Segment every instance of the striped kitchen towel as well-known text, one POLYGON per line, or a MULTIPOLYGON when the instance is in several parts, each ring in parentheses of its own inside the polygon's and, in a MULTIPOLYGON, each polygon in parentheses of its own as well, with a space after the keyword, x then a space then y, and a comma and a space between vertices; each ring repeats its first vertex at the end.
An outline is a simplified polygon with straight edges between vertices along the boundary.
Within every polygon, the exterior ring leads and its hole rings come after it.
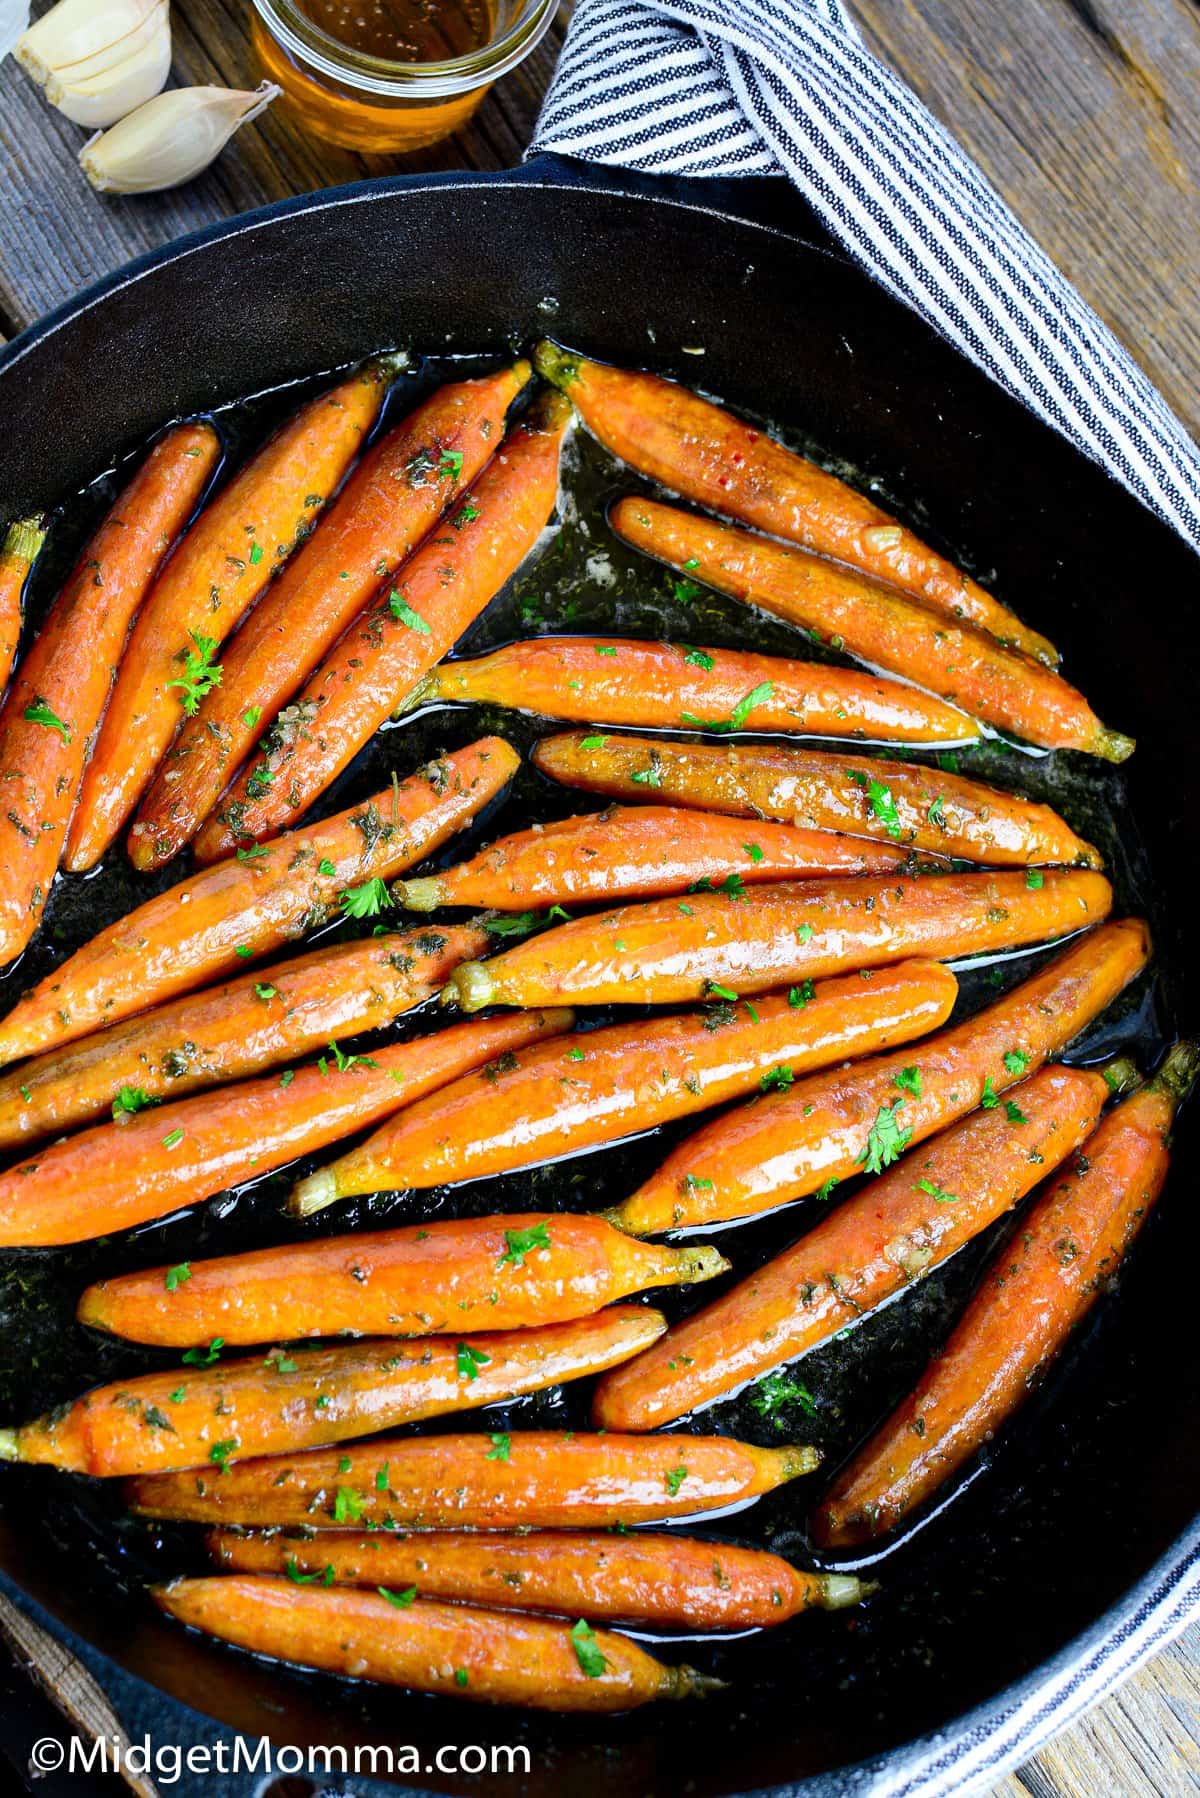
POLYGON ((1151 382, 1021 225, 970 158, 904 84, 868 52, 841 0, 579 0, 556 76, 543 108, 530 153, 548 151, 656 173, 702 176, 787 173, 827 226, 867 269, 994 377, 1132 489, 1200 550, 1200 452, 1151 382))

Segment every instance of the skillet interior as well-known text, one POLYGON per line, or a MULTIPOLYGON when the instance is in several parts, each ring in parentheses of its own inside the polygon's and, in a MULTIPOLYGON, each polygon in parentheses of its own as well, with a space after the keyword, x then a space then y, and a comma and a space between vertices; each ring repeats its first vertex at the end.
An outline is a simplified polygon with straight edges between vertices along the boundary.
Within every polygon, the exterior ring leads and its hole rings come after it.
MULTIPOLYGON (((597 187, 455 180, 365 186, 218 231, 106 293, 0 364, 0 401, 11 448, 0 503, 6 516, 64 498, 173 415, 221 405, 394 342, 495 355, 550 328, 611 360, 657 366, 789 427, 879 485, 889 501, 1065 647, 1068 669, 1104 716, 1141 739, 1128 776, 1099 775, 1066 757, 1036 762, 1000 749, 963 760, 1039 793, 1048 782, 1071 819, 1113 858, 1125 909, 1145 908, 1157 936, 1158 968, 1121 1012, 1119 1035, 1151 1054, 1178 1018, 1196 1020, 1198 959, 1188 901, 1198 869, 1190 798, 1188 704, 1195 691, 1194 558, 1164 527, 993 388, 852 268, 808 245, 698 209, 597 187)), ((648 1713, 602 1724, 532 1721, 277 1675, 165 1629, 127 1591, 158 1560, 145 1534, 106 1529, 111 1498, 65 1496, 38 1475, 5 1470, 0 1565, 107 1655, 237 1728, 299 1742, 386 1736, 417 1743, 530 1741, 534 1791, 687 1788, 716 1795, 799 1779, 885 1751, 952 1720, 1039 1664, 1118 1599, 1191 1522, 1200 1504, 1200 1448, 1187 1424, 1200 1390, 1200 1356, 1178 1275, 1196 1247, 1194 1130, 1183 1129, 1169 1191, 1125 1278, 1120 1305, 1104 1306, 977 1482, 883 1564, 888 1590, 862 1615, 810 1619, 785 1633, 696 1653, 737 1681, 733 1694, 700 1710, 648 1713)), ((136 1238, 54 1257, 0 1257, 0 1374, 6 1402, 32 1412, 99 1376, 93 1348, 61 1330, 77 1288, 95 1271, 278 1238, 275 1182, 229 1212, 220 1201, 136 1238)), ((837 1457, 911 1380, 980 1257, 967 1254, 900 1307, 804 1364, 822 1413, 810 1430, 837 1457)), ((454 1194, 456 1208, 552 1206, 628 1190, 661 1143, 454 1194)), ((430 746, 463 743, 493 721, 523 745, 535 734, 526 722, 438 712, 376 742, 327 804, 347 803, 379 786, 378 770, 413 765, 430 746)), ((133 882, 119 865, 53 900, 48 937, 61 953, 133 898, 133 882)), ((661 628, 667 586, 659 574, 617 556, 622 628, 647 636, 661 628)), ((794 649, 795 637, 716 603, 689 627, 692 639, 794 649)), ((800 1554, 801 1504, 779 1498, 732 1527, 800 1554)), ((807 1227, 803 1209, 728 1238, 739 1266, 807 1227)), ((561 621, 563 542, 509 597, 550 590, 546 623, 561 621)), ((614 475, 591 445, 580 446, 585 487, 597 507, 614 475)), ((720 1426, 772 1441, 771 1427, 735 1404, 712 1415, 720 1426)), ((583 594, 569 629, 613 618, 611 593, 583 594)), ((46 970, 48 953, 36 944, 7 983, 10 995, 46 970)), ((229 419, 234 435, 263 430, 273 401, 229 419)), ((532 783, 501 815, 506 825, 548 800, 532 783)), ((519 632, 513 610, 489 620, 479 646, 519 632)), ((1119 1032, 1105 1026, 1086 1040, 1084 1060, 1103 1054, 1119 1032)), ((358 1213, 406 1219, 405 1202, 358 1213)))

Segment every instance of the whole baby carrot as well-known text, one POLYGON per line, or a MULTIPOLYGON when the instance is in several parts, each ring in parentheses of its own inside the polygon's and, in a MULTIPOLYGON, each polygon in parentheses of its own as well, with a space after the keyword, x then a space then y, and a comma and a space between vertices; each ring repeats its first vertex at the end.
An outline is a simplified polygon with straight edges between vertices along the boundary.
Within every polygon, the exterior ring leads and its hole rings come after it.
POLYGON ((832 875, 859 875, 907 865, 905 851, 847 836, 758 820, 753 826, 719 815, 650 805, 619 807, 536 826, 501 839, 471 859, 434 875, 399 881, 393 889, 398 904, 421 913, 449 905, 514 910, 652 896, 725 886, 739 892, 743 884, 832 875))
POLYGON ((1112 761, 1124 761, 1134 750, 1133 740, 1103 726, 1084 698, 1055 672, 971 624, 951 622, 937 612, 856 573, 805 552, 638 497, 619 502, 612 513, 611 524, 626 541, 727 594, 818 634, 863 660, 912 680, 989 724, 1048 748, 1072 748, 1112 761))
POLYGON ((571 1013, 529 1012, 527 1029, 512 1031, 512 1015, 486 1020, 475 1033, 443 1032, 388 1046, 370 1055, 345 1055, 333 1041, 316 1064, 203 1093, 101 1124, 35 1151, 34 1158, 0 1174, 0 1245, 51 1246, 94 1238, 159 1217, 253 1178, 369 1126, 480 1063, 570 1026, 571 1013))
POLYGON ((670 899, 648 900, 566 923, 486 961, 461 963, 451 974, 444 996, 471 1012, 492 1004, 531 1005, 563 1002, 668 1004, 699 997, 738 998, 792 981, 876 967, 910 955, 949 959, 1050 940, 1103 920, 1112 905, 1111 889, 1103 874, 1050 869, 1034 887, 1017 871, 821 880, 694 895, 684 907, 670 899))
POLYGON ((431 997, 457 962, 482 951, 488 940, 483 930, 465 926, 436 931, 428 929, 330 946, 157 1008, 50 1052, 0 1076, 0 1149, 51 1136, 107 1112, 120 1119, 158 1102, 252 1074, 344 1038, 385 1027, 399 1015, 431 997))
POLYGON ((41 549, 46 533, 41 517, 34 517, 9 524, 0 544, 0 696, 6 688, 16 654, 23 622, 22 597, 31 568, 41 549))
POLYGON ((605 1305, 653 1287, 693 1283, 726 1271, 729 1265, 714 1249, 661 1247, 638 1243, 594 1216, 534 1214, 431 1222, 395 1230, 311 1241, 189 1264, 187 1270, 156 1268, 99 1282, 86 1290, 77 1308, 80 1322, 142 1342, 178 1347, 220 1335, 232 1346, 339 1333, 414 1336, 461 1333, 476 1321, 487 1331, 531 1328, 592 1315, 605 1305))
POLYGON ((601 442, 630 466, 690 500, 849 565, 912 594, 949 619, 966 619, 1051 666, 1059 659, 1053 645, 864 495, 722 408, 675 383, 644 373, 614 369, 543 341, 534 354, 539 373, 567 392, 584 422, 601 442))
POLYGON ((610 1214, 621 1227, 639 1235, 739 1218, 830 1187, 866 1167, 875 1172, 889 1145, 922 1141, 1061 1051, 1139 973, 1149 954, 1149 938, 1141 921, 1126 920, 1094 930, 1014 990, 959 1025, 922 1042, 918 1051, 891 1054, 804 1080, 727 1115, 686 1138, 642 1187, 610 1214))
POLYGON ((472 1179, 552 1159, 634 1134, 749 1092, 787 1085, 800 1073, 917 1037, 945 1022, 956 1000, 954 975, 936 963, 911 961, 862 977, 799 983, 787 992, 737 1007, 723 1000, 700 1013, 604 1027, 552 1045, 548 1044, 454 1084, 439 1104, 414 1107, 407 1125, 384 1129, 296 1187, 290 1207, 303 1216, 351 1194, 397 1187, 420 1187, 472 1179))
POLYGON ((474 1335, 464 1344, 443 1336, 404 1343, 376 1340, 291 1352, 279 1348, 241 1360, 220 1361, 221 1339, 191 1353, 188 1366, 138 1376, 100 1387, 15 1430, 0 1430, 0 1459, 52 1466, 100 1478, 228 1465, 234 1459, 303 1451, 435 1416, 502 1401, 603 1370, 649 1346, 667 1327, 660 1312, 632 1305, 612 1307, 595 1316, 539 1329, 474 1335))
POLYGON ((686 1666, 665 1666, 627 1637, 585 1626, 408 1598, 407 1594, 298 1586, 283 1579, 232 1576, 178 1579, 152 1591, 158 1607, 184 1624, 260 1655, 330 1673, 454 1697, 556 1712, 605 1713, 632 1709, 654 1700, 699 1696, 721 1684, 686 1666))
POLYGON ((354 916, 369 916, 387 902, 383 881, 423 858, 465 824, 511 778, 519 759, 503 739, 484 738, 378 793, 362 805, 237 855, 176 885, 102 931, 24 997, 0 1025, 0 1063, 60 1045, 241 968, 247 948, 256 956, 271 952, 342 910, 354 916))
POLYGON ((968 778, 930 767, 871 759, 852 752, 842 754, 761 744, 721 745, 597 734, 565 733, 539 741, 531 758, 542 772, 564 784, 621 799, 648 799, 748 818, 775 818, 795 826, 869 836, 913 848, 995 865, 1063 864, 1100 867, 1100 856, 1051 809, 968 778))
POLYGON ((215 1530, 208 1536, 209 1553, 222 1571, 285 1575, 294 1581, 370 1587, 525 1612, 546 1612, 621 1624, 709 1631, 772 1627, 810 1609, 837 1610, 861 1601, 873 1588, 853 1575, 802 1571, 774 1554, 721 1541, 689 1538, 676 1532, 552 1532, 517 1535, 439 1531, 436 1540, 381 1531, 360 1535, 326 1532, 306 1537, 215 1530))
POLYGON ((1157 1076, 1112 1110, 1083 1146, 1080 1156, 1024 1213, 1014 1234, 1000 1247, 962 1317, 917 1386, 858 1453, 820 1506, 813 1522, 818 1539, 828 1546, 850 1546, 887 1533, 933 1494, 980 1445, 988 1441, 1019 1406, 1111 1278, 1160 1193, 1167 1172, 1169 1131, 1175 1110, 1192 1085, 1200 1063, 1195 1044, 1177 1044, 1157 1076))
POLYGON ((202 863, 229 853, 241 842, 265 839, 306 811, 395 709, 396 701, 455 643, 532 550, 553 512, 558 495, 560 445, 571 414, 561 395, 549 394, 511 431, 461 507, 450 515, 450 528, 427 539, 361 616, 355 619, 288 709, 275 722, 196 837, 195 852, 202 863))
POLYGON ((510 1434, 507 1454, 497 1454, 492 1434, 469 1434, 377 1439, 348 1447, 343 1455, 322 1448, 294 1456, 245 1461, 212 1478, 160 1473, 133 1479, 127 1489, 131 1510, 140 1515, 177 1520, 327 1528, 357 1524, 395 1529, 603 1528, 687 1516, 743 1505, 816 1468, 821 1455, 812 1447, 760 1448, 722 1436, 647 1436, 580 1432, 527 1431, 510 1434))
POLYGON ((816 1347, 939 1265, 996 1220, 1084 1141, 1096 1123, 1109 1091, 1103 1075, 1052 1066, 1019 1085, 1009 1101, 972 1114, 847 1199, 797 1243, 700 1312, 694 1313, 624 1369, 614 1369, 601 1380, 595 1395, 592 1418, 600 1428, 651 1430, 738 1388, 751 1379, 816 1347))
MULTIPOLYGON (((373 446, 360 462, 309 543, 289 564, 222 653, 222 682, 207 693, 195 717, 186 719, 147 792, 129 838, 130 857, 141 870, 162 865, 190 840, 257 739, 275 723, 310 673, 375 592, 473 482, 501 439, 506 410, 529 377, 529 364, 520 362, 494 375, 441 388, 373 446)), ((295 721, 289 708, 281 726, 286 732, 295 721)))
POLYGON ((545 638, 507 645, 478 660, 443 662, 411 694, 403 709, 433 701, 495 704, 566 720, 647 727, 794 732, 808 735, 914 743, 967 743, 980 735, 978 724, 958 710, 916 688, 860 671, 739 651, 617 638, 545 638))
POLYGON ((312 528, 376 419, 396 362, 380 357, 302 407, 269 440, 204 510, 166 565, 137 617, 84 779, 68 838, 67 865, 75 869, 93 866, 128 817, 183 718, 194 715, 205 692, 222 679, 218 653, 222 641, 312 528))
POLYGON ((0 769, 8 831, 0 864, 0 963, 9 961, 25 947, 37 927, 60 856, 89 746, 107 701, 131 621, 172 542, 191 515, 216 464, 220 447, 216 432, 205 422, 177 426, 160 439, 134 474, 86 546, 9 687, 0 714, 0 769))

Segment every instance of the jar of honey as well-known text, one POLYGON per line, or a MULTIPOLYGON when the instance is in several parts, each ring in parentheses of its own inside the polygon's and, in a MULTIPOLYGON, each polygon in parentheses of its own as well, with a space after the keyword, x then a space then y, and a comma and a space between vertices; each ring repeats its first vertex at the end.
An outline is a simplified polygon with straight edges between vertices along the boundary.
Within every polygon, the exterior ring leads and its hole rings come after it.
POLYGON ((512 70, 531 52, 551 25, 559 0, 253 0, 252 37, 264 74, 284 90, 280 102, 310 135, 357 152, 403 153, 433 144, 465 124, 495 80, 512 70))

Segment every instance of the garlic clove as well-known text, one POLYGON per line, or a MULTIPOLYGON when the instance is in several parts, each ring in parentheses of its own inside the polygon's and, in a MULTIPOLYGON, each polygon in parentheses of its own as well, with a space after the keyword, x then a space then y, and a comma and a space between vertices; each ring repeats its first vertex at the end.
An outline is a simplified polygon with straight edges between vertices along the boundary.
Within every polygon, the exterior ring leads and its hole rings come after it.
POLYGON ((14 51, 17 60, 38 83, 44 86, 54 72, 100 53, 138 29, 155 10, 160 0, 61 0, 31 26, 19 38, 14 51))
POLYGON ((157 41, 165 23, 169 33, 170 17, 168 0, 157 0, 152 8, 132 31, 106 44, 92 54, 68 63, 56 65, 47 78, 46 87, 48 98, 58 88, 76 85, 106 72, 141 50, 146 43, 157 41))
POLYGON ((239 127, 257 116, 283 91, 276 85, 265 81, 254 93, 207 86, 171 90, 147 101, 105 132, 97 134, 84 145, 78 158, 91 185, 98 190, 125 193, 153 192, 185 183, 206 169, 239 127))
POLYGON ((146 23, 123 42, 139 41, 129 54, 85 78, 64 79, 72 70, 53 74, 46 85, 46 98, 64 115, 79 125, 95 128, 108 127, 161 92, 169 74, 171 58, 171 35, 168 5, 161 5, 146 23))

